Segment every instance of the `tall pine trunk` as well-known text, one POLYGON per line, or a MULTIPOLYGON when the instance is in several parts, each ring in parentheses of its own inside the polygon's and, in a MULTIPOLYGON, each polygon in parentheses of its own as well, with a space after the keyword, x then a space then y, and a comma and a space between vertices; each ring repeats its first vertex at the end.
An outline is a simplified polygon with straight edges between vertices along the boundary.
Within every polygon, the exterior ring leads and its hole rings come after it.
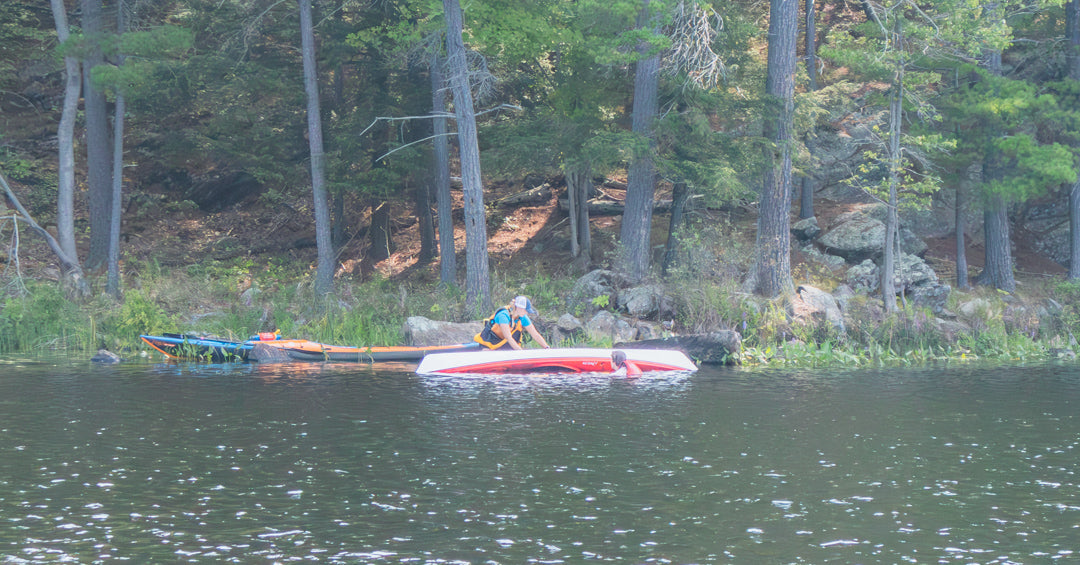
MULTIPOLYGON (((807 88, 811 91, 817 90, 816 47, 815 11, 814 0, 805 0, 805 62, 808 78, 807 88)), ((815 216, 813 204, 814 184, 812 174, 808 171, 801 177, 800 188, 800 207, 799 218, 804 220, 815 216)), ((812 161, 814 154, 813 127, 807 136, 806 145, 812 161)))
POLYGON ((477 315, 492 309, 488 260, 485 210, 483 201, 482 182, 475 116, 468 76, 467 60, 462 35, 462 12, 458 0, 443 0, 447 29, 446 43, 450 80, 454 94, 455 117, 457 122, 466 229, 466 308, 469 313, 477 315))
POLYGON ((436 53, 431 56, 430 67, 430 77, 432 93, 432 107, 435 117, 433 121, 433 191, 436 196, 440 266, 440 282, 444 285, 453 285, 456 281, 456 254, 452 213, 452 202, 450 188, 449 139, 447 135, 447 120, 444 116, 446 112, 446 85, 442 70, 443 61, 436 53))
POLYGON ((104 63, 99 41, 103 32, 102 15, 102 0, 82 0, 83 28, 92 45, 84 61, 84 107, 86 134, 87 160, 88 208, 90 227, 90 244, 84 267, 89 270, 96 270, 105 266, 108 258, 109 236, 111 221, 110 216, 112 208, 112 146, 105 93, 92 85, 91 76, 93 68, 104 63))
MULTIPOLYGON (((648 149, 640 155, 635 156, 628 171, 628 184, 620 234, 621 254, 619 270, 633 281, 641 281, 648 273, 651 251, 650 239, 655 185, 655 170, 652 153, 653 143, 652 126, 658 112, 658 99, 660 55, 654 55, 636 61, 632 115, 632 131, 650 140, 648 149)), ((638 16, 637 28, 642 31, 650 27, 650 1, 646 0, 638 16)), ((637 47, 639 55, 644 58, 651 46, 642 40, 637 47)))
POLYGON ((761 296, 772 297, 793 291, 790 258, 790 218, 792 178, 791 147, 792 143, 794 108, 793 102, 798 14, 797 0, 770 0, 770 13, 766 87, 769 109, 763 124, 763 136, 773 143, 766 151, 767 167, 762 184, 755 248, 755 263, 750 282, 751 289, 761 296))
POLYGON ((324 151, 312 19, 311 0, 300 0, 300 19, 304 83, 307 102, 307 119, 311 165, 311 176, 315 221, 317 252, 318 256, 314 289, 317 297, 321 298, 333 293, 334 253, 331 236, 330 213, 325 178, 324 151))
MULTIPOLYGON (((1080 0, 1069 0, 1066 9, 1066 15, 1067 23, 1066 27, 1069 44, 1068 48, 1069 76, 1071 80, 1080 81, 1080 0)), ((1071 251, 1068 278, 1074 280, 1080 279, 1080 175, 1070 189, 1070 231, 1071 251)))
MULTIPOLYGON (((113 153, 112 186, 106 290, 109 295, 118 300, 121 298, 120 272, 119 267, 122 196, 123 190, 123 159, 125 111, 125 99, 122 85, 117 85, 115 102, 113 137, 114 142, 113 153)), ((117 35, 123 34, 126 30, 123 15, 123 2, 117 2, 117 35)), ((124 63, 124 54, 119 54, 117 58, 117 66, 122 67, 124 63)))
MULTIPOLYGON (((1010 292, 1015 291, 1015 280, 1012 268, 1011 248, 1007 200, 1000 194, 988 195, 984 218, 985 257, 984 268, 978 278, 978 283, 991 285, 998 289, 1010 292)), ((1004 177, 1002 158, 995 146, 991 145, 984 158, 983 167, 983 184, 989 184, 1004 177)), ((989 54, 987 68, 996 76, 1002 76, 1001 51, 996 51, 989 54)))
MULTIPOLYGON (((65 67, 65 85, 63 106, 57 134, 58 144, 57 240, 60 247, 71 260, 78 262, 74 224, 74 132, 81 89, 81 74, 78 59, 67 55, 64 59, 65 67)), ((66 42, 70 36, 66 10, 63 0, 51 0, 51 6, 60 43, 66 42)))

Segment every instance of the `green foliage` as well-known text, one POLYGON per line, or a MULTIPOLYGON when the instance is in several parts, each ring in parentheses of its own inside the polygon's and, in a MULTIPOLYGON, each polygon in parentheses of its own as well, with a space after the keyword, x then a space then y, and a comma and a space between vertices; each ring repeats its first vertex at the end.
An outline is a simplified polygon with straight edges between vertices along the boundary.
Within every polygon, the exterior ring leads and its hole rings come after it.
POLYGON ((31 284, 25 293, 7 296, 0 310, 0 352, 32 351, 46 349, 88 349, 94 346, 93 329, 88 316, 76 303, 68 299, 55 284, 31 284))
POLYGON ((1072 109, 1064 110, 1053 93, 1043 92, 1032 82, 995 76, 981 68, 964 67, 971 80, 966 81, 945 100, 945 127, 957 131, 957 150, 951 160, 959 166, 974 162, 990 162, 995 164, 995 174, 987 176, 980 185, 980 194, 985 198, 999 196, 1010 202, 1021 202, 1046 193, 1047 189, 1076 180, 1074 151, 1059 142, 1044 142, 1037 133, 1045 127, 1059 128, 1061 122, 1076 118, 1072 109))

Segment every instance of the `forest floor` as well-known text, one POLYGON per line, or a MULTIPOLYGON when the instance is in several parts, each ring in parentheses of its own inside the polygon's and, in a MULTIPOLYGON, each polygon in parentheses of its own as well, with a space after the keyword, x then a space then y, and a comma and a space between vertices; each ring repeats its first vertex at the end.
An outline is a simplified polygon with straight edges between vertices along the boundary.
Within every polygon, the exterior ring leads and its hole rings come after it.
MULTIPOLYGON (((175 195, 153 185, 136 187, 126 199, 121 253, 127 271, 153 261, 166 268, 181 268, 214 259, 221 261, 247 260, 255 267, 272 261, 295 268, 314 268, 315 254, 312 207, 301 199, 291 204, 269 204, 257 196, 218 212, 204 212, 189 203, 177 203, 175 195)), ((563 193, 562 178, 549 180, 555 189, 545 201, 516 206, 489 205, 488 233, 490 266, 495 271, 541 273, 551 277, 573 276, 569 226, 565 212, 559 209, 558 195, 563 193)), ((438 260, 420 265, 421 244, 420 229, 410 201, 391 205, 391 231, 394 248, 387 259, 376 262, 365 260, 370 246, 365 235, 371 210, 362 203, 350 202, 346 231, 352 234, 340 249, 337 277, 363 281, 376 273, 387 279, 423 283, 439 281, 438 260)), ((1066 273, 1064 267, 1036 252, 1031 238, 1021 233, 1014 236, 1014 256, 1019 284, 1066 273)), ((21 236, 18 267, 24 277, 52 279, 57 276, 54 259, 41 237, 21 236)), ((596 215, 591 218, 594 263, 609 263, 619 234, 621 215, 596 215)), ((924 238, 929 247, 925 257, 946 284, 954 284, 956 251, 954 236, 924 238)), ((728 222, 744 244, 752 246, 756 218, 752 209, 741 207, 728 210, 696 210, 697 214, 728 222)), ((820 225, 827 228, 835 218, 859 203, 820 199, 814 207, 820 225)), ((485 202, 491 203, 526 189, 521 184, 497 183, 485 189, 485 202)), ((973 275, 982 269, 983 249, 981 240, 969 238, 967 249, 969 272, 973 275)), ((458 268, 463 271, 465 236, 459 201, 455 207, 455 247, 458 251, 458 268)), ((658 250, 667 239, 668 214, 656 213, 653 224, 653 246, 658 250)), ((618 202, 625 197, 623 179, 613 178, 600 188, 604 197, 618 202)), ((21 200, 30 197, 31 187, 10 181, 21 200)), ((791 261, 795 271, 808 260, 794 248, 791 261)), ((663 186, 656 197, 666 197, 663 186)), ((451 192, 460 200, 460 188, 451 192)))

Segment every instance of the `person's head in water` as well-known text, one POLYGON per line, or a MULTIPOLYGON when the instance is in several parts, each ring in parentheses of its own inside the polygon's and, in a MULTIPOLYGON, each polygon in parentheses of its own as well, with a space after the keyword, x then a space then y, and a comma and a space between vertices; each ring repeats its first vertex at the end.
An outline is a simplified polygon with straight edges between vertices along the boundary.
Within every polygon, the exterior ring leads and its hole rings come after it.
POLYGON ((626 354, 622 351, 612 351, 612 365, 613 369, 617 369, 625 366, 626 360, 626 354))

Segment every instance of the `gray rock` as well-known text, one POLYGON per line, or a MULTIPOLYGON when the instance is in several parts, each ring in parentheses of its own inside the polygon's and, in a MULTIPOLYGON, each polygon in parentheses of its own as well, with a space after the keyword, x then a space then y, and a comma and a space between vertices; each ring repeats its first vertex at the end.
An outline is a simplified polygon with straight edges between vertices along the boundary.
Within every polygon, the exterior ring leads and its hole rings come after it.
POLYGON ((951 286, 937 283, 929 283, 919 285, 909 288, 909 293, 912 304, 917 307, 928 307, 935 316, 948 316, 945 306, 951 292, 951 286))
POLYGON ((678 336, 638 341, 627 343, 615 343, 614 347, 621 349, 676 349, 684 352, 698 363, 721 364, 733 365, 739 363, 739 356, 741 352, 741 336, 733 330, 723 330, 712 333, 678 336))
MULTIPOLYGON (((874 218, 864 215, 849 217, 827 232, 820 238, 819 242, 828 252, 842 257, 852 263, 874 258, 881 254, 885 237, 885 227, 884 223, 874 218)), ((850 216, 849 212, 842 217, 850 216)))
POLYGON ((403 333, 405 345, 416 346, 425 346, 444 345, 471 342, 476 334, 483 330, 483 321, 478 321, 459 323, 434 321, 421 316, 408 317, 403 326, 403 333))
POLYGON ((248 360, 263 363, 278 363, 292 361, 288 354, 280 348, 272 347, 262 343, 256 343, 252 350, 248 355, 248 360))
POLYGON ((832 295, 818 288, 807 285, 802 285, 797 288, 796 293, 790 303, 790 314, 797 320, 805 321, 816 320, 824 320, 828 322, 836 329, 841 332, 845 332, 842 313, 838 303, 832 295))
POLYGON ((591 337, 598 338, 609 337, 614 336, 616 319, 612 313, 606 310, 602 310, 598 312, 585 324, 587 333, 591 337))
MULTIPOLYGON (((819 240, 820 244, 833 254, 843 257, 853 264, 866 259, 878 259, 883 252, 885 240, 885 206, 881 204, 863 205, 834 219, 834 227, 819 240)), ((898 230, 900 238, 900 248, 902 253, 920 256, 924 254, 928 248, 927 244, 910 230, 901 225, 898 230)))
POLYGON ((847 310, 849 302, 855 297, 855 292, 848 284, 841 284, 833 291, 832 295, 837 302, 841 310, 847 310))
POLYGON ((798 221, 791 226, 791 232, 799 241, 811 241, 821 233, 821 229, 818 224, 816 217, 803 219, 798 221))
POLYGON ((544 335, 548 342, 553 345, 569 342, 577 341, 585 336, 585 327, 580 320, 568 313, 565 313, 553 324, 549 331, 550 335, 544 335))
POLYGON ((807 259, 814 262, 825 266, 831 270, 838 270, 848 265, 842 257, 821 252, 813 244, 802 247, 801 251, 807 259))
POLYGON ((935 285, 939 282, 936 274, 930 266, 921 258, 915 255, 905 253, 901 253, 894 267, 894 283, 899 290, 899 286, 913 287, 923 285, 935 285))
POLYGON ((663 337, 664 334, 663 325, 653 322, 639 321, 634 324, 634 326, 637 331, 637 339, 644 340, 658 339, 663 337))
POLYGON ((597 309, 593 302, 597 297, 608 296, 608 305, 616 305, 618 297, 618 289, 625 286, 623 278, 612 271, 604 270, 595 270, 576 280, 567 298, 567 307, 573 311, 578 311, 577 306, 583 306, 581 311, 591 312, 597 309))
POLYGON ((91 362, 102 364, 114 364, 122 362, 122 358, 116 354, 105 349, 101 349, 91 358, 91 362))
POLYGON ((619 307, 624 310, 631 316, 639 318, 650 318, 655 316, 671 309, 665 296, 664 289, 662 285, 644 285, 627 289, 619 293, 619 307))
POLYGON ((869 258, 848 269, 845 276, 845 280, 855 292, 868 294, 876 291, 880 283, 879 268, 869 258))
POLYGON ((954 320, 947 320, 935 317, 934 322, 937 330, 947 342, 954 343, 963 335, 970 333, 971 329, 968 325, 954 320))
POLYGON ((959 314, 966 318, 972 318, 984 315, 991 309, 991 304, 988 300, 980 298, 976 298, 962 304, 958 308, 959 314))

